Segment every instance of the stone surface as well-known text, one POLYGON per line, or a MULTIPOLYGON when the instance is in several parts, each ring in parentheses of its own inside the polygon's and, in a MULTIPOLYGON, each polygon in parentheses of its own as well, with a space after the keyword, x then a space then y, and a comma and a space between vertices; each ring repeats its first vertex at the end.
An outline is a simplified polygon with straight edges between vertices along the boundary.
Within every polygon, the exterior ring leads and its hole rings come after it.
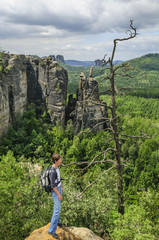
MULTIPOLYGON (((58 235, 58 239, 61 240, 101 240, 103 239, 97 236, 90 230, 86 228, 80 227, 82 228, 72 227, 66 227, 64 226, 61 228, 58 227, 56 232, 58 235)), ((55 239, 50 234, 49 236, 48 231, 50 223, 45 226, 35 230, 30 234, 31 235, 24 240, 51 240, 55 239)))

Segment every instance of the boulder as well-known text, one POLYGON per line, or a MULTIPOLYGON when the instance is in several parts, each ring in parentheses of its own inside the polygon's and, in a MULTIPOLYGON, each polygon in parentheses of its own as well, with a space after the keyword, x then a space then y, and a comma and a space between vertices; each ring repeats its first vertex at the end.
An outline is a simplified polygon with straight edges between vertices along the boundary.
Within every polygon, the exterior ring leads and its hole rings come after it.
POLYGON ((81 239, 86 240, 101 240, 103 239, 93 233, 90 229, 83 227, 78 227, 80 228, 74 227, 70 227, 69 230, 73 232, 71 233, 73 233, 79 236, 81 239))
MULTIPOLYGON (((48 231, 50 223, 45 226, 35 230, 30 234, 31 235, 24 240, 52 240, 56 238, 53 238, 49 233, 48 235, 48 231)), ((79 236, 75 234, 65 227, 63 228, 65 229, 58 227, 56 232, 58 235, 58 239, 61 240, 82 240, 79 236)))
MULTIPOLYGON (((56 232, 58 235, 58 239, 61 240, 101 240, 103 239, 97 236, 90 230, 86 228, 81 227, 81 228, 74 227, 70 227, 68 228, 64 226, 62 228, 58 227, 56 232)), ((50 223, 45 226, 35 230, 30 234, 31 235, 24 240, 51 240, 55 239, 50 234, 49 236, 48 231, 50 223)))

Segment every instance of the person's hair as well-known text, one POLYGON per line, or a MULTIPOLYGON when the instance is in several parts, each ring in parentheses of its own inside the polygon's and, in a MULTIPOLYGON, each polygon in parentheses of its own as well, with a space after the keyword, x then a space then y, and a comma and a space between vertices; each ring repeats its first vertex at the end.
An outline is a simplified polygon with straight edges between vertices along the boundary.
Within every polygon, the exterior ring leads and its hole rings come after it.
POLYGON ((54 154, 53 153, 52 158, 53 163, 55 163, 55 161, 57 161, 62 157, 58 154, 54 154))

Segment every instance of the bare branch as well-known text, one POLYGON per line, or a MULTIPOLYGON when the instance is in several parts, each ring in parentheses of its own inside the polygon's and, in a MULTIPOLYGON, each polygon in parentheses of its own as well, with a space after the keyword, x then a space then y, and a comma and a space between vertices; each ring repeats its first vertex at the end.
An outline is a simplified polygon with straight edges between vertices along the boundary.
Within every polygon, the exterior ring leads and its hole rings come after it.
POLYGON ((138 138, 151 139, 150 137, 145 134, 144 134, 141 136, 134 136, 123 134, 119 134, 122 136, 130 138, 138 138))
MULTIPOLYGON (((86 190, 99 181, 99 176, 95 181, 89 184, 83 191, 83 192, 78 195, 77 198, 80 198, 86 191, 86 190)), ((116 167, 112 167, 102 173, 103 174, 110 171, 111 170, 115 168, 116 167)))
POLYGON ((92 165, 93 165, 93 164, 97 158, 104 154, 105 154, 110 151, 114 151, 115 153, 116 149, 112 148, 108 148, 108 149, 100 153, 94 157, 92 161, 91 161, 87 167, 83 168, 80 172, 76 177, 74 180, 75 182, 77 178, 84 172, 92 165))
POLYGON ((129 90, 129 91, 134 89, 131 87, 122 87, 118 89, 120 90, 118 91, 123 90, 129 90))
POLYGON ((107 53, 102 60, 103 62, 103 66, 107 65, 109 63, 110 59, 109 57, 108 61, 105 60, 107 53))
POLYGON ((118 73, 116 74, 114 74, 114 76, 118 76, 123 77, 133 78, 134 77, 128 74, 118 73))
POLYGON ((105 121, 97 123, 97 124, 92 127, 89 131, 84 131, 86 130, 79 132, 78 136, 79 136, 85 133, 89 134, 90 133, 96 128, 99 126, 104 124, 104 122, 105 124, 107 120, 105 120, 105 121))
POLYGON ((116 39, 114 40, 117 44, 118 41, 126 41, 130 39, 134 38, 138 35, 137 34, 136 28, 133 27, 133 20, 130 20, 130 29, 127 30, 126 33, 129 34, 129 37, 120 39, 116 39))
POLYGON ((103 94, 109 92, 111 92, 111 89, 108 89, 104 91, 100 91, 99 94, 103 94))
POLYGON ((129 37, 125 38, 118 39, 114 39, 114 46, 112 54, 111 61, 110 59, 108 60, 111 64, 112 62, 113 61, 116 48, 117 43, 120 41, 126 41, 130 39, 135 38, 137 34, 136 30, 137 29, 133 27, 133 20, 130 20, 130 30, 127 30, 126 33, 129 33, 129 37))
POLYGON ((95 101, 91 99, 88 101, 87 99, 87 101, 92 103, 96 105, 105 106, 106 106, 106 103, 100 102, 95 102, 95 101))
POLYGON ((128 67, 127 69, 130 70, 128 69, 133 70, 130 66, 130 63, 128 62, 124 63, 123 63, 119 65, 114 68, 114 74, 118 69, 128 67))
MULTIPOLYGON (((67 164, 61 164, 61 167, 66 167, 74 165, 76 165, 80 166, 84 164, 88 164, 91 162, 87 161, 83 161, 81 162, 74 162, 67 164)), ((110 162, 114 164, 116 163, 111 159, 106 159, 108 160, 96 161, 91 164, 101 163, 102 164, 108 162, 110 162)), ((78 171, 82 169, 73 169, 78 171)))

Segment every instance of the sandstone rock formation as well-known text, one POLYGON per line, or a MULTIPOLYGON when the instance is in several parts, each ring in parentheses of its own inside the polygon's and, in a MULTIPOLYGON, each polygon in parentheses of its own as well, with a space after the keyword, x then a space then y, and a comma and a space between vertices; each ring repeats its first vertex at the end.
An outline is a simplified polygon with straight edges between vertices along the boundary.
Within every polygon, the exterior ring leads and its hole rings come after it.
POLYGON ((63 65, 65 63, 63 55, 57 55, 55 59, 56 59, 57 63, 58 62, 60 61, 63 65))
MULTIPOLYGON (((62 55, 55 55, 57 56, 53 55, 49 55, 49 57, 51 57, 54 61, 59 62, 63 64, 65 64, 64 56, 62 55)), ((46 58, 47 58, 47 57, 46 56, 46 58)))
MULTIPOLYGON (((59 240, 101 240, 103 239, 97 236, 90 230, 86 228, 78 228, 72 227, 68 228, 64 227, 60 228, 58 226, 56 233, 58 234, 59 240)), ((30 235, 30 236, 25 239, 26 240, 52 240, 54 239, 52 236, 48 234, 48 229, 50 224, 47 225, 39 229, 33 231, 30 235)))
POLYGON ((27 57, 23 55, 4 54, 0 62, 0 128, 0 137, 2 137, 8 128, 9 124, 11 124, 18 113, 23 113, 28 103, 32 103, 36 104, 37 101, 45 107, 49 113, 51 121, 55 125, 58 119, 61 125, 65 125, 65 112, 67 92, 67 88, 68 78, 67 71, 63 69, 60 65, 51 58, 39 59, 37 58, 27 57))
MULTIPOLYGON (((39 59, 39 58, 21 55, 5 54, 0 59, 0 133, 0 138, 4 135, 9 125, 14 121, 15 117, 18 113, 23 113, 26 108, 27 104, 41 105, 48 115, 53 125, 56 125, 57 121, 63 126, 66 124, 69 119, 72 119, 75 133, 76 135, 81 129, 92 128, 95 132, 104 129, 107 125, 106 121, 104 120, 107 115, 106 103, 100 101, 97 81, 93 79, 93 69, 91 66, 88 80, 82 72, 80 76, 79 86, 77 90, 77 95, 76 99, 71 95, 69 99, 68 107, 66 105, 68 77, 67 71, 56 62, 54 57, 43 58, 39 59)), ((62 59, 60 55, 58 59, 62 59)))
POLYGON ((63 127, 65 124, 65 112, 67 93, 67 88, 68 78, 67 71, 60 66, 56 61, 54 61, 47 59, 41 59, 40 63, 39 72, 39 82, 41 86, 44 99, 47 104, 47 106, 51 120, 51 121, 55 126, 57 122, 57 120, 59 120, 59 122, 63 127))
POLYGON ((102 66, 103 65, 103 61, 99 59, 98 59, 96 60, 95 61, 95 66, 102 66))
POLYGON ((22 113, 24 110, 27 104, 28 99, 27 98, 27 70, 26 72, 27 66, 27 59, 22 55, 14 55, 5 54, 1 62, 2 70, 1 68, 0 85, 0 135, 1 137, 6 130, 7 130, 8 126, 13 120, 15 116, 18 112, 22 113))
POLYGON ((80 78, 79 85, 77 92, 77 98, 76 100, 75 98, 73 102, 72 96, 68 104, 66 116, 68 116, 69 114, 68 120, 71 119, 73 120, 74 130, 76 135, 81 129, 84 129, 89 128, 94 129, 95 132, 99 131, 103 129, 107 126, 107 122, 105 120, 107 113, 106 103, 100 101, 99 96, 98 84, 96 80, 92 77, 93 72, 93 68, 91 66, 90 71, 89 78, 87 79, 83 73, 80 74, 80 78))

